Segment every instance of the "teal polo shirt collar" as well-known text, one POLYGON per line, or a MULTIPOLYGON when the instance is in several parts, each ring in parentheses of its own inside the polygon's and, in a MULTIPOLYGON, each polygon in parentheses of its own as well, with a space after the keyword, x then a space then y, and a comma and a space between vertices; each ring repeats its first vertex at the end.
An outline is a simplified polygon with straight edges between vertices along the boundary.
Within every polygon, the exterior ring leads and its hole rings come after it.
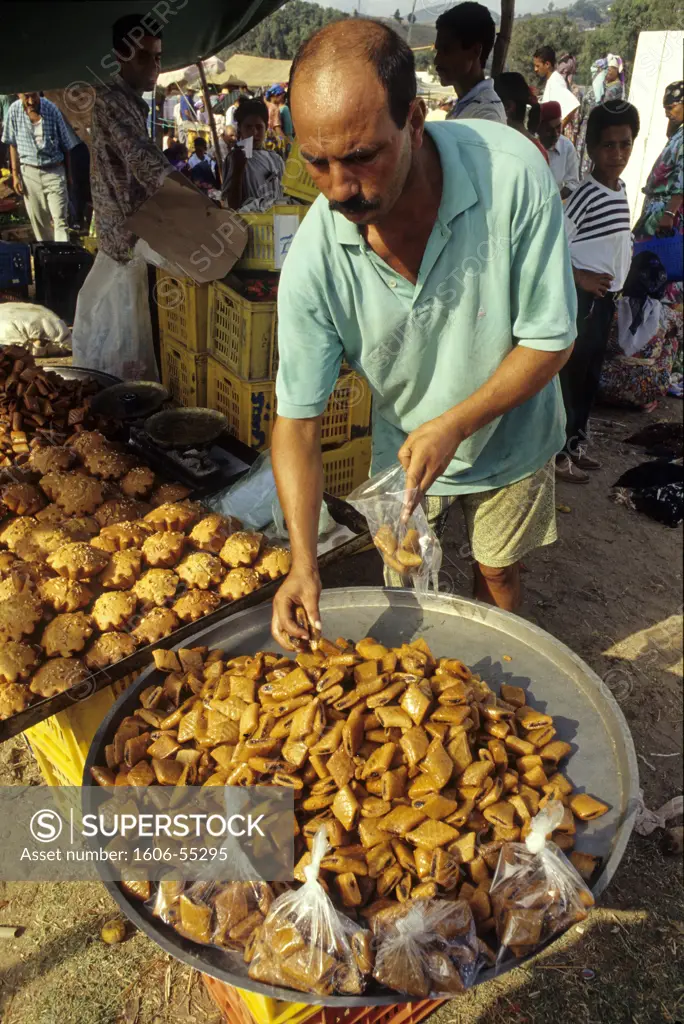
MULTIPOLYGON (((478 202, 478 195, 471 179, 460 157, 459 147, 452 142, 448 147, 440 146, 440 135, 427 123, 424 128, 436 146, 439 154, 442 171, 442 197, 435 226, 439 225, 444 235, 448 238, 451 230, 449 226, 455 218, 478 202)), ((333 218, 338 243, 347 246, 359 246, 364 242, 359 228, 340 213, 335 211, 333 218)))

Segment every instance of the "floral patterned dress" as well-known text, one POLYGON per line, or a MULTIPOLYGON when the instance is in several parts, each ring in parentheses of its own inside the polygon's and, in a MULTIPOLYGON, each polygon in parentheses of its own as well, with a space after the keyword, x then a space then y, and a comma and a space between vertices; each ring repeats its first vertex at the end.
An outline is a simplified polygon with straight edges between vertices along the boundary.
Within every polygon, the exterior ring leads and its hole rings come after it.
POLYGON ((619 346, 617 335, 617 322, 613 324, 609 338, 607 356, 602 369, 599 395, 600 399, 609 404, 643 408, 667 394, 673 370, 679 349, 682 327, 682 314, 663 304, 658 330, 648 343, 633 357, 625 356, 619 346))
MULTIPOLYGON (((684 126, 680 125, 676 132, 670 138, 654 165, 644 188, 645 199, 641 215, 634 229, 635 242, 653 237, 665 207, 673 195, 681 195, 684 191, 684 126)), ((672 304, 682 303, 683 287, 681 281, 673 281, 668 284, 668 288, 663 300, 672 304)), ((681 205, 673 221, 674 234, 684 236, 684 217, 681 205)))

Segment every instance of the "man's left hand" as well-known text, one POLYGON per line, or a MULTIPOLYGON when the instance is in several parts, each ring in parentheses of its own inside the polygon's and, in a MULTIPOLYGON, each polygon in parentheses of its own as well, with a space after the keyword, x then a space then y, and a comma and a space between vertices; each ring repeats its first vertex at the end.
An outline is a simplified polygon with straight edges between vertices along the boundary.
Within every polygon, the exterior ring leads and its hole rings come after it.
POLYGON ((398 453, 398 458, 406 472, 406 489, 418 491, 405 512, 410 514, 433 483, 445 470, 451 462, 458 447, 467 435, 454 413, 454 409, 429 421, 410 433, 398 453))

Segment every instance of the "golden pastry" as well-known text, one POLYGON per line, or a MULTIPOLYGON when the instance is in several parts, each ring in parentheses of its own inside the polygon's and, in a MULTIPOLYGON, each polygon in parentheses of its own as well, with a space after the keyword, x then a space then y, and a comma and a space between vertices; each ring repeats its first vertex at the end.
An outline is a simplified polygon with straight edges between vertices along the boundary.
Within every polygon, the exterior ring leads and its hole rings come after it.
POLYGON ((129 456, 107 446, 101 446, 93 450, 88 450, 82 454, 83 464, 92 475, 104 480, 117 480, 126 475, 132 467, 133 459, 129 456))
POLYGON ((55 503, 50 503, 36 513, 36 518, 41 525, 59 525, 65 521, 68 517, 62 508, 55 503))
POLYGON ((184 531, 191 527, 199 518, 198 506, 189 502, 167 502, 154 509, 145 516, 145 521, 154 526, 157 530, 170 531, 184 531))
POLYGON ((291 552, 285 548, 279 547, 266 547, 253 565, 254 570, 261 578, 275 580, 288 573, 292 563, 291 552))
POLYGON ((3 504, 13 513, 20 516, 26 515, 31 516, 43 508, 46 503, 42 492, 34 485, 27 483, 12 483, 3 488, 1 494, 3 504))
POLYGON ((127 497, 107 499, 95 512, 95 516, 101 528, 125 521, 134 521, 142 518, 151 510, 148 504, 127 497))
POLYGON ((16 554, 26 562, 45 561, 57 548, 70 541, 70 536, 65 530, 58 526, 48 525, 40 525, 25 535, 16 545, 16 554))
POLYGON ((81 457, 87 453, 95 450, 101 447, 109 445, 107 438, 98 431, 82 431, 69 440, 69 447, 81 457))
POLYGON ((223 545, 230 535, 241 529, 242 525, 240 521, 234 517, 217 514, 209 514, 198 521, 189 534, 189 542, 194 548, 218 555, 223 545))
POLYGON ((100 529, 98 522, 93 516, 80 516, 78 517, 71 517, 59 524, 64 531, 68 534, 71 541, 91 542, 99 533, 100 529))
POLYGON ((166 483, 159 486, 151 495, 151 503, 155 508, 168 503, 173 503, 181 501, 188 497, 191 492, 190 488, 178 483, 166 483))
POLYGON ((9 641, 0 644, 0 684, 14 684, 24 681, 29 678, 38 661, 38 655, 35 648, 26 644, 9 641))
POLYGON ((33 584, 28 574, 21 572, 19 570, 0 580, 0 601, 27 592, 32 592, 33 584))
POLYGON ((142 552, 134 548, 129 548, 111 554, 109 563, 98 579, 100 584, 104 589, 123 590, 131 589, 140 575, 142 567, 142 552))
POLYGON ((70 542, 57 549, 47 560, 49 565, 60 575, 72 580, 90 579, 102 572, 109 562, 109 554, 82 542, 70 542))
POLYGON ((113 552, 133 548, 140 549, 148 537, 156 536, 155 529, 142 521, 123 521, 103 528, 96 539, 96 546, 103 550, 113 552))
POLYGON ((5 720, 25 710, 33 701, 34 697, 28 686, 20 684, 10 684, 12 685, 0 686, 0 720, 5 720))
POLYGON ((83 612, 60 614, 47 625, 43 631, 41 638, 41 644, 48 657, 60 656, 66 658, 83 650, 93 633, 92 619, 83 612))
POLYGON ((173 531, 153 533, 144 542, 141 548, 144 560, 151 568, 171 568, 178 562, 182 555, 186 540, 184 533, 173 531))
POLYGON ((141 576, 137 582, 133 585, 132 590, 140 602, 143 609, 148 609, 154 607, 161 607, 167 604, 175 595, 179 581, 178 577, 175 572, 167 569, 150 569, 141 576))
POLYGON ((90 645, 84 656, 85 666, 91 670, 100 670, 116 663, 134 653, 136 649, 136 641, 133 635, 123 632, 105 632, 90 645))
POLYGON ((137 605, 136 596, 130 592, 107 592, 98 597, 93 605, 91 614, 98 628, 102 632, 113 630, 119 631, 124 629, 134 613, 137 605))
POLYGON ((126 473, 120 481, 119 485, 123 493, 127 496, 133 498, 145 498, 150 492, 154 486, 155 476, 154 471, 148 467, 144 466, 135 466, 126 473))
POLYGON ((55 502, 70 515, 77 516, 90 515, 101 505, 104 499, 101 483, 94 478, 73 472, 52 472, 41 478, 40 485, 51 501, 55 502))
POLYGON ((220 583, 226 571, 219 558, 207 552, 194 552, 183 559, 176 567, 177 574, 189 587, 202 590, 206 590, 220 583))
POLYGON ((30 516, 11 519, 0 531, 0 542, 12 551, 15 551, 17 543, 39 525, 37 519, 30 516))
POLYGON ((206 591, 192 590, 179 598, 173 605, 173 609, 181 620, 185 622, 193 622, 217 609, 221 603, 221 598, 217 594, 206 591))
POLYGON ((151 610, 143 617, 133 631, 133 636, 140 642, 146 644, 155 643, 172 633, 179 625, 179 619, 176 613, 170 608, 162 608, 158 607, 151 610))
POLYGON ((219 591, 221 597, 227 600, 236 600, 258 589, 260 585, 260 581, 258 575, 253 570, 246 568, 237 568, 229 571, 221 584, 219 591))
POLYGON ((74 451, 68 447, 46 446, 34 448, 31 453, 29 460, 29 467, 43 476, 53 471, 64 471, 70 469, 75 460, 74 451))
POLYGON ((88 678, 89 673, 81 659, 72 657, 68 658, 56 657, 45 663, 34 675, 30 685, 30 691, 45 698, 51 697, 84 683, 88 678))
POLYGON ((92 599, 93 595, 87 584, 57 576, 39 583, 38 592, 41 600, 52 607, 57 612, 75 612, 86 607, 92 599))
POLYGON ((20 641, 24 635, 28 635, 32 633, 37 623, 42 617, 42 605, 39 599, 34 593, 26 591, 23 593, 0 601, 0 641, 20 641))
POLYGON ((263 533, 243 532, 234 533, 225 543, 220 552, 220 557, 223 562, 233 568, 241 566, 250 566, 258 557, 264 538, 263 533))
POLYGON ((13 566, 16 566, 17 560, 15 554, 9 551, 2 551, 0 554, 0 580, 11 574, 13 566))

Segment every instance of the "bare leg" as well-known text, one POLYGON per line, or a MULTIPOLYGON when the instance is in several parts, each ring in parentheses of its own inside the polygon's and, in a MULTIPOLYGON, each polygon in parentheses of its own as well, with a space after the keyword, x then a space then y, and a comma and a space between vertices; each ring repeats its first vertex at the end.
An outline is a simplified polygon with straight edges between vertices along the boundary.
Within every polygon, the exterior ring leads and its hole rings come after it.
POLYGON ((505 610, 516 611, 521 603, 520 563, 516 561, 513 565, 499 568, 474 563, 474 595, 476 599, 496 606, 505 610))

